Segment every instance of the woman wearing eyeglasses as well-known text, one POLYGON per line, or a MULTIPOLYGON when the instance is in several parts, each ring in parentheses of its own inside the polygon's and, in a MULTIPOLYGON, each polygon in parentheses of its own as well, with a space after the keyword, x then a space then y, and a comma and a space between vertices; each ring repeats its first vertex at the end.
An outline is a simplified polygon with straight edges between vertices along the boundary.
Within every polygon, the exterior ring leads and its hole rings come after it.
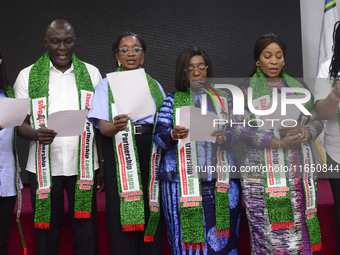
POLYGON ((216 142, 199 141, 191 143, 187 143, 183 140, 189 135, 190 129, 180 125, 176 111, 183 106, 193 106, 201 108, 202 95, 207 96, 207 110, 218 115, 220 119, 230 120, 229 110, 232 99, 224 92, 214 88, 214 86, 206 83, 206 79, 212 77, 212 65, 209 57, 203 50, 193 47, 185 50, 179 55, 176 65, 175 84, 177 91, 168 95, 163 104, 159 113, 154 136, 155 143, 166 151, 159 168, 158 177, 161 181, 162 197, 162 203, 167 229, 168 240, 172 248, 172 255, 201 254, 238 254, 238 239, 240 219, 241 191, 239 180, 223 174, 229 173, 226 168, 232 167, 237 171, 238 165, 230 149, 232 144, 232 137, 229 130, 220 127, 210 135, 216 137, 216 142), (225 166, 223 172, 217 172, 218 167, 225 166), (192 161, 197 158, 197 162, 192 161), (192 154, 196 154, 196 158, 192 154))
MULTIPOLYGON (((158 150, 153 146, 152 138, 154 119, 154 114, 132 119, 128 115, 124 114, 114 116, 112 112, 113 97, 107 77, 100 82, 96 88, 89 115, 89 119, 95 124, 103 136, 104 160, 100 163, 104 163, 104 181, 106 192, 106 216, 111 248, 111 254, 120 255, 131 255, 146 254, 155 255, 162 254, 162 231, 160 221, 160 210, 157 198, 159 193, 149 192, 149 185, 152 191, 158 189, 153 169, 150 165, 155 166, 159 157, 151 157, 151 148, 158 150), (135 180, 134 187, 139 187, 139 191, 123 192, 122 186, 131 180, 135 180), (136 169, 131 175, 129 169, 136 169)), ((112 48, 113 56, 118 67, 117 72, 139 69, 143 63, 146 49, 146 43, 139 35, 129 32, 124 32, 115 39, 112 48)), ((147 80, 154 101, 155 111, 159 110, 165 96, 162 86, 146 73, 147 80)))

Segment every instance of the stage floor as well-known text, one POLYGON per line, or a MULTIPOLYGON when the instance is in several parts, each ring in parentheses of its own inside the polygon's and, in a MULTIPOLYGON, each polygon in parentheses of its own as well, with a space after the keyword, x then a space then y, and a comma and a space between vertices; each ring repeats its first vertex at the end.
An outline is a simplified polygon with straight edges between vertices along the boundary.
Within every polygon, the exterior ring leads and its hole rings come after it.
MULTIPOLYGON (((318 217, 320 222, 323 248, 317 255, 331 255, 336 254, 336 232, 334 216, 334 204, 331 189, 328 181, 323 179, 319 180, 318 196, 317 200, 318 204, 318 217)), ((23 188, 23 203, 21 219, 22 226, 28 250, 28 255, 36 255, 36 247, 34 231, 33 218, 30 199, 29 188, 23 188)), ((105 207, 105 192, 97 195, 97 203, 98 217, 97 224, 98 228, 99 254, 104 255, 110 254, 110 248, 107 228, 106 224, 105 207)), ((73 255, 73 241, 70 220, 68 214, 68 207, 65 195, 65 203, 63 223, 61 233, 59 255, 73 255)), ((18 228, 15 219, 15 213, 13 214, 10 237, 8 242, 9 248, 8 254, 12 255, 23 254, 18 228)), ((242 212, 240 236, 240 246, 239 255, 249 255, 249 231, 244 206, 243 204, 242 212)), ((171 255, 170 245, 167 243, 166 232, 164 229, 163 255, 171 255)))

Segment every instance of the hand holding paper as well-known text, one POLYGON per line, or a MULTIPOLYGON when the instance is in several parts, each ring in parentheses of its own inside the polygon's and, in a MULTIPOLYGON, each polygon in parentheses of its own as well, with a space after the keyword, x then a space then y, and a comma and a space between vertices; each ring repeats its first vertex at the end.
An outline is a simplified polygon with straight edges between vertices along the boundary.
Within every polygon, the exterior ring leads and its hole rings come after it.
POLYGON ((186 142, 199 141, 206 141, 215 143, 216 139, 216 136, 211 136, 211 134, 215 134, 217 127, 214 127, 214 120, 218 119, 217 115, 214 114, 208 111, 206 115, 202 115, 200 108, 192 107, 188 106, 184 106, 176 110, 176 119, 178 115, 180 119, 179 125, 190 129, 189 135, 187 137, 183 142, 188 143, 186 142))
POLYGON ((48 118, 48 129, 53 130, 56 132, 58 137, 73 136, 80 135, 84 132, 85 123, 88 111, 86 110, 69 110, 65 111, 60 111, 50 114, 48 118))

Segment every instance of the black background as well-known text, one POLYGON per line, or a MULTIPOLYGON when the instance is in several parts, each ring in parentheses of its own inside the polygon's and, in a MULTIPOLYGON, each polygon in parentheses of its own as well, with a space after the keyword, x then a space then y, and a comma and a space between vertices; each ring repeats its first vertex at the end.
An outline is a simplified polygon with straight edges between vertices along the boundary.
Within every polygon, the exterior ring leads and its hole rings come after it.
MULTIPOLYGON (((253 45, 258 37, 266 33, 275 33, 283 39, 287 46, 287 53, 285 71, 293 77, 302 77, 302 55, 300 13, 300 2, 295 0, 278 1, 266 0, 256 1, 252 0, 234 1, 219 0, 191 1, 153 1, 149 0, 139 1, 117 1, 91 0, 81 1, 61 0, 55 1, 37 0, 33 1, 21 0, 0 0, 0 48, 12 86, 20 70, 34 63, 46 50, 43 41, 47 27, 53 19, 61 18, 70 22, 74 28, 77 37, 75 51, 78 58, 99 68, 103 77, 116 69, 110 49, 115 37, 122 32, 131 31, 140 35, 144 38, 147 44, 144 66, 145 70, 164 87, 165 92, 175 91, 174 84, 175 62, 180 52, 188 47, 195 46, 203 48, 211 58, 213 66, 214 77, 246 77, 254 63, 253 56, 253 45)), ((21 168, 25 168, 28 149, 28 143, 18 138, 18 149, 21 168)), ((26 182, 26 177, 24 173, 22 181, 26 182)))

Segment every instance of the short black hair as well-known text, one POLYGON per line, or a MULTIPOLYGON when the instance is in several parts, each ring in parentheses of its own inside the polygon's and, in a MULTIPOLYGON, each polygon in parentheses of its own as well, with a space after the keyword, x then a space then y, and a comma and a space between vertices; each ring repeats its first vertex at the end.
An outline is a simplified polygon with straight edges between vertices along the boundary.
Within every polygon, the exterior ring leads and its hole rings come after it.
POLYGON ((196 47, 191 47, 181 52, 177 59, 176 65, 175 82, 175 86, 178 91, 185 91, 189 84, 187 84, 188 71, 190 62, 190 60, 192 57, 197 55, 202 56, 207 66, 208 66, 207 71, 207 78, 211 78, 213 74, 212 68, 212 64, 210 59, 206 52, 196 47))
POLYGON ((4 61, 0 52, 0 59, 2 59, 2 63, 0 65, 0 90, 6 90, 9 86, 9 81, 7 77, 5 68, 4 61))
POLYGON ((118 62, 116 58, 116 54, 118 53, 119 49, 120 48, 118 48, 121 41, 124 37, 131 36, 136 37, 140 43, 143 51, 145 54, 146 48, 146 43, 142 37, 137 34, 134 33, 129 31, 126 31, 117 36, 114 41, 111 49, 112 51, 116 67, 117 65, 118 67, 118 62))

